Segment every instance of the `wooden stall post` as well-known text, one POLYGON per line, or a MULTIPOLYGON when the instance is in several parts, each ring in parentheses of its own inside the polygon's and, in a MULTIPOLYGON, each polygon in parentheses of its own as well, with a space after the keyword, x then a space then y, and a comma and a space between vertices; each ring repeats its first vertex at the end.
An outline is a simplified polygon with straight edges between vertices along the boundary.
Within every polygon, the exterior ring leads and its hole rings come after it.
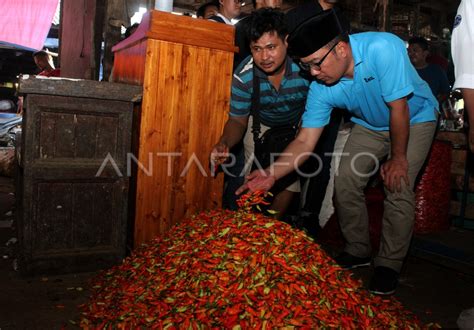
POLYGON ((164 233, 173 225, 185 217, 200 211, 220 206, 223 182, 222 175, 215 178, 210 176, 208 155, 222 133, 229 107, 234 47, 234 30, 231 26, 158 11, 151 11, 142 21, 138 29, 131 37, 114 47, 115 55, 113 81, 143 85, 143 100, 141 114, 137 119, 137 164, 134 237, 136 246, 164 233))

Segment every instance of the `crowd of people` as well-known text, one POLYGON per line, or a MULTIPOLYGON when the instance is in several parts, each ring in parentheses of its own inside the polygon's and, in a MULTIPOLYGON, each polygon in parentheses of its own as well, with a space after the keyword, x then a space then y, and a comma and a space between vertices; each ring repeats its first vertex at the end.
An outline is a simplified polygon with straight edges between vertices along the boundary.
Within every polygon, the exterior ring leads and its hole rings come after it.
MULTIPOLYGON (((335 5, 337 1, 320 0, 307 3, 284 14, 279 9, 281 2, 264 0, 260 5, 254 3, 255 11, 236 25, 236 39, 241 51, 236 57, 233 76, 229 117, 221 137, 210 153, 211 163, 220 166, 227 175, 224 199, 249 191, 263 190, 273 192, 270 209, 277 211, 276 217, 307 230, 310 235, 318 235, 320 207, 330 184, 334 184, 334 203, 345 244, 344 251, 334 258, 341 267, 348 269, 373 265, 375 270, 368 289, 378 295, 389 295, 395 292, 404 260, 407 254, 414 227, 415 183, 430 150, 437 126, 440 105, 448 96, 451 90, 445 68, 429 62, 430 44, 425 38, 415 37, 406 42, 392 33, 380 32, 352 33, 349 22, 335 5), (380 247, 378 251, 371 250, 364 190, 370 179, 379 175, 386 191, 380 247), (291 127, 297 127, 294 136, 278 150, 269 151, 264 141, 286 130, 291 136, 291 127), (337 170, 330 171, 335 142, 350 127, 337 170), (274 152, 275 162, 258 167, 261 153, 274 152), (299 196, 300 201, 293 217, 289 215, 290 204, 299 196), (236 164, 241 175, 239 184, 233 184, 236 164), (239 161, 240 153, 235 148, 243 141, 243 160, 239 161)), ((473 25, 464 17, 473 11, 472 0, 462 0, 454 27, 453 40, 453 59, 456 66, 456 87, 462 89, 468 111, 472 111, 473 59, 467 50, 474 42, 465 35, 473 36, 473 25)), ((198 12, 201 17, 229 24, 239 15, 240 0, 221 0, 212 6, 206 3, 198 12), (218 12, 208 16, 206 12, 211 9, 218 12)), ((470 143, 474 144, 474 130, 470 130, 470 143)))

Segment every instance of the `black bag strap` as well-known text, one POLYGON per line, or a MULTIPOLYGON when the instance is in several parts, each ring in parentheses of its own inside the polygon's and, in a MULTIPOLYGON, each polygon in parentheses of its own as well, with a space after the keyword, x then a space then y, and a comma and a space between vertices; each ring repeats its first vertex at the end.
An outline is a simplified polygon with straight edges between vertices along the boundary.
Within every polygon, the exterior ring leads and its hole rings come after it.
MULTIPOLYGON (((260 143, 260 139, 261 125, 259 113, 260 101, 260 79, 257 74, 257 69, 256 71, 255 63, 253 63, 253 90, 251 98, 251 108, 250 113, 253 118, 252 127, 253 139, 255 144, 260 143)), ((297 123, 293 125, 291 125, 295 130, 298 129, 299 123, 301 120, 301 113, 297 123)))
POLYGON ((258 76, 257 77, 257 72, 255 68, 255 63, 253 63, 253 90, 251 100, 251 109, 250 113, 253 117, 252 130, 254 143, 259 143, 260 127, 261 129, 260 122, 259 110, 260 102, 260 80, 258 76))

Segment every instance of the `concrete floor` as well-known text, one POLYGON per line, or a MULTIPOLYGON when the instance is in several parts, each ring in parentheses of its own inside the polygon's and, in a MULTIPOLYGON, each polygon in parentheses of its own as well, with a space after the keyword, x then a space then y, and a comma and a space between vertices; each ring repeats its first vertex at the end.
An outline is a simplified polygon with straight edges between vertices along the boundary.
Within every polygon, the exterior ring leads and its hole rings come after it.
MULTIPOLYGON (((462 310, 474 307, 474 277, 469 275, 463 274, 448 268, 434 264, 423 259, 414 257, 409 257, 400 278, 400 283, 394 296, 408 309, 414 312, 424 324, 432 323, 437 323, 444 328, 457 328, 456 321, 462 310)), ((373 270, 367 268, 355 270, 355 275, 363 279, 364 283, 368 284, 373 270)))
MULTIPOLYGON (((80 316, 77 306, 87 302, 89 291, 87 282, 95 273, 84 273, 49 276, 40 275, 31 277, 22 277, 15 269, 15 259, 18 243, 11 243, 7 246, 7 242, 16 237, 16 230, 14 220, 14 189, 12 180, 0 177, 0 329, 56 329, 63 328, 72 329, 77 328, 77 322, 80 316)), ((428 258, 422 253, 413 253, 408 259, 401 276, 400 284, 396 296, 406 307, 416 313, 424 323, 436 322, 443 327, 450 328, 455 328, 457 318, 463 309, 474 307, 474 276, 462 272, 449 267, 449 263, 441 263, 432 258, 428 258)), ((370 268, 357 270, 354 275, 362 279, 366 284, 369 280, 372 272, 370 268)), ((474 246, 474 232, 467 232, 467 244, 474 246)))

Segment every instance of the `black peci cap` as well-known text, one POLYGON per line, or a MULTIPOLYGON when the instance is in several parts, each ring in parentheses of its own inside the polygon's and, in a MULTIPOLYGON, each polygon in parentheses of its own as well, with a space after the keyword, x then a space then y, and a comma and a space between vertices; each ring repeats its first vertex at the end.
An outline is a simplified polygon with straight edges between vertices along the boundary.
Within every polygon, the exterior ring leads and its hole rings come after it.
POLYGON ((343 34, 348 33, 342 27, 336 11, 333 9, 322 11, 322 12, 306 20, 296 27, 290 34, 288 38, 288 54, 293 57, 301 58, 309 56, 324 46, 336 37, 343 34))

